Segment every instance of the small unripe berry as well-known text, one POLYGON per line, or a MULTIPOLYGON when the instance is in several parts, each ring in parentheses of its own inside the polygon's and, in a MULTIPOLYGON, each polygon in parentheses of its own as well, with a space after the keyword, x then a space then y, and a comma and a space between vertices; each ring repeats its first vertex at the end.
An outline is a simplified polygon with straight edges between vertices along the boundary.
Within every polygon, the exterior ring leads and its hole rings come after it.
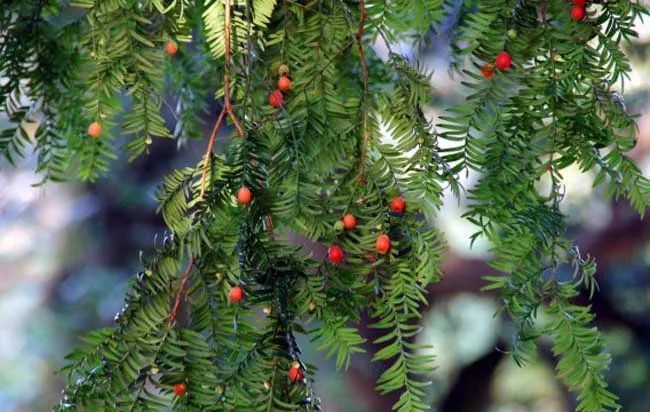
POLYGON ((284 64, 283 64, 279 66, 278 71, 278 75, 281 76, 287 76, 289 73, 289 69, 288 65, 284 64))
POLYGON ((391 212, 396 215, 401 215, 405 212, 406 204, 405 200, 401 197, 396 197, 391 201, 390 208, 391 212))
POLYGON ((102 128, 100 123, 96 121, 90 124, 87 132, 90 137, 95 138, 99 138, 102 133, 102 128))
POLYGON ((581 6, 575 5, 571 10, 571 19, 577 22, 581 21, 585 16, 585 10, 583 6, 581 6))
POLYGON ((338 221, 334 223, 334 230, 337 232, 341 232, 345 229, 345 225, 344 225, 343 221, 338 221))
POLYGON ((512 58, 508 52, 503 51, 497 55, 495 62, 496 67, 501 70, 508 70, 511 66, 512 62, 512 58))
POLYGON ((277 85, 279 90, 283 91, 287 91, 291 89, 292 85, 292 81, 286 76, 281 76, 278 81, 277 85))
POLYGON ((246 205, 251 203, 253 196, 251 191, 248 187, 244 186, 239 189, 237 193, 237 199, 240 204, 242 204, 246 205))
POLYGON ((294 363, 288 372, 288 376, 292 383, 293 382, 298 382, 303 380, 304 376, 299 363, 295 362, 294 363))
POLYGON ((516 29, 509 29, 507 32, 507 36, 512 40, 516 39, 518 34, 516 29))
POLYGON ((272 107, 276 108, 280 107, 283 103, 284 102, 283 97, 283 95, 281 91, 276 89, 269 94, 269 103, 272 107))
POLYGON ((239 302, 243 299, 244 293, 244 292, 241 286, 238 285, 231 288, 228 295, 230 302, 234 303, 238 303, 239 302))
POLYGON ((346 230, 353 230, 357 227, 357 222, 355 216, 351 214, 347 214, 343 216, 342 222, 346 230))
POLYGON ((328 260, 333 264, 340 264, 344 259, 344 253, 341 247, 337 245, 332 245, 328 250, 328 260))
POLYGON ((179 397, 184 395, 186 392, 186 384, 183 382, 182 382, 174 385, 174 394, 179 397))
POLYGON ((178 46, 176 42, 172 41, 168 41, 165 46, 165 50, 168 55, 174 55, 176 54, 178 50, 178 46))
POLYGON ((376 241, 375 247, 378 253, 383 254, 385 254, 389 252, 391 248, 391 242, 390 237, 384 234, 379 236, 376 241))
POLYGON ((494 65, 490 64, 491 63, 486 63, 481 69, 481 73, 485 78, 489 78, 493 76, 494 74, 494 65))

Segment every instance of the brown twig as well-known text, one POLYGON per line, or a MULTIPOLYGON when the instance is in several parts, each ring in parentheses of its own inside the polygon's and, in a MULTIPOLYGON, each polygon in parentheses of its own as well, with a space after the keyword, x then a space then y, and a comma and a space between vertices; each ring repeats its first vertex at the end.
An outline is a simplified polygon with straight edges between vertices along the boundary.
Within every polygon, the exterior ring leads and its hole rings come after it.
POLYGON ((232 106, 230 90, 231 82, 230 72, 232 63, 231 38, 231 0, 226 0, 225 5, 224 39, 225 45, 224 85, 224 105, 212 131, 204 157, 205 159, 202 174, 200 200, 204 199, 207 181, 207 176, 211 161, 211 156, 217 135, 226 115, 231 119, 240 136, 243 137, 245 136, 244 130, 233 110, 232 106))
POLYGON ((173 307, 168 317, 168 325, 171 326, 176 318, 181 301, 184 290, 190 274, 194 266, 195 262, 195 257, 191 256, 187 266, 184 273, 175 298, 175 302, 173 307))
POLYGON ((269 234, 273 237, 274 235, 274 229, 271 217, 270 215, 266 215, 265 218, 265 220, 266 228, 269 234))
POLYGON ((363 131, 362 132, 363 139, 357 180, 360 182, 364 181, 363 175, 364 171, 370 137, 368 129, 368 98, 369 94, 368 85, 368 70, 362 40, 364 32, 366 15, 365 10, 365 0, 359 0, 359 10, 360 16, 359 27, 356 36, 356 41, 359 54, 362 74, 362 78, 364 89, 362 107, 363 112, 362 127, 363 131))
POLYGON ((204 165, 202 177, 201 182, 201 188, 200 199, 203 200, 206 188, 207 179, 206 178, 209 167, 210 161, 211 163, 210 154, 212 153, 218 131, 220 128, 222 123, 225 118, 226 111, 227 110, 223 109, 220 114, 215 124, 211 133, 206 152, 204 160, 205 164, 204 165))

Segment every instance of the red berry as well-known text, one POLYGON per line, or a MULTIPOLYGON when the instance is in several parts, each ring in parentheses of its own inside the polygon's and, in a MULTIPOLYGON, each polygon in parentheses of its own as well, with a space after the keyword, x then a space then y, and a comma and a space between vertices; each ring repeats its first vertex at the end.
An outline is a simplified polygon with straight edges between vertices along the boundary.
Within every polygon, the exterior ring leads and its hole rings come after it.
POLYGON ((252 193, 249 188, 248 189, 245 185, 238 190, 237 195, 237 199, 240 204, 242 204, 246 205, 251 203, 253 197, 252 193))
POLYGON ((292 81, 288 78, 289 77, 284 75, 279 78, 277 85, 279 90, 283 91, 287 91, 291 89, 292 85, 292 81))
POLYGON ((385 254, 389 252, 391 248, 391 242, 390 237, 384 234, 379 236, 376 241, 375 247, 378 253, 383 254, 385 254))
POLYGON ((341 247, 337 245, 332 245, 328 250, 328 259, 331 263, 336 264, 337 264, 341 263, 344 259, 344 253, 341 247))
POLYGON ((281 91, 276 89, 269 94, 269 103, 272 107, 276 108, 281 106, 283 103, 283 95, 281 91))
POLYGON ((342 220, 344 225, 345 230, 353 230, 356 228, 357 222, 355 216, 351 214, 347 214, 345 215, 344 215, 342 220))
POLYGON ((512 62, 512 58, 508 52, 503 51, 497 55, 495 62, 496 67, 501 70, 508 70, 511 66, 512 62))
POLYGON ((243 299, 244 293, 244 292, 241 286, 238 285, 231 288, 228 295, 230 302, 234 303, 238 303, 239 302, 243 299))
POLYGON ((404 212, 406 207, 406 203, 404 199, 403 198, 398 196, 394 198, 391 202, 390 206, 391 212, 398 215, 402 215, 404 212))
POLYGON ((494 65, 489 63, 486 63, 481 69, 481 73, 485 78, 489 78, 493 76, 494 74, 494 65))
POLYGON ((583 6, 581 6, 575 5, 571 10, 571 19, 577 22, 581 21, 585 16, 585 10, 583 6))
POLYGON ((573 0, 573 4, 576 6, 583 7, 586 5, 586 0, 573 0))
POLYGON ((96 121, 90 124, 87 132, 90 137, 95 138, 99 138, 102 133, 102 128, 100 123, 96 121))
POLYGON ((174 385, 174 394, 179 397, 184 395, 186 392, 186 384, 183 382, 182 382, 174 385))
POLYGON ((295 383, 296 382, 302 381, 304 379, 304 375, 302 371, 299 363, 295 362, 294 363, 290 369, 289 368, 288 375, 290 380, 295 383))
POLYGON ((548 172, 552 172, 553 170, 553 166, 550 164, 547 165, 547 170, 548 172))
POLYGON ((166 51, 168 55, 173 55, 177 53, 178 49, 178 45, 173 41, 168 41, 165 46, 165 51, 166 51))

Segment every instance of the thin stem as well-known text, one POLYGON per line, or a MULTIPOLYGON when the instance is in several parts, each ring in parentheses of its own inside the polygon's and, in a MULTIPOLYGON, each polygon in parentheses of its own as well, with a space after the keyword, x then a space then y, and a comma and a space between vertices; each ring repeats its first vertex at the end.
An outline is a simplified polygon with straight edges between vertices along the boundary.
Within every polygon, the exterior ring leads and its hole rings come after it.
POLYGON ((189 261, 184 273, 175 298, 175 302, 173 307, 168 317, 168 326, 171 326, 175 320, 182 298, 184 290, 190 274, 195 264, 196 258, 192 255, 189 261))
POLYGON ((244 130, 233 110, 231 99, 231 74, 230 76, 232 61, 231 38, 231 0, 226 0, 224 4, 225 5, 224 30, 225 54, 224 77, 224 105, 212 131, 204 157, 205 160, 202 172, 200 200, 204 200, 204 198, 207 182, 207 176, 211 161, 211 155, 215 143, 216 137, 226 115, 228 115, 241 137, 245 136, 244 130))
POLYGON ((368 101, 369 92, 368 87, 368 72, 365 54, 363 47, 363 37, 365 26, 366 13, 365 12, 365 0, 360 0, 359 5, 359 11, 360 15, 359 20, 359 27, 356 36, 356 41, 360 59, 362 79, 364 88, 362 106, 362 135, 363 137, 359 167, 357 178, 359 182, 364 182, 364 177, 363 177, 370 135, 368 129, 368 110, 369 112, 368 101))
POLYGON ((224 99, 225 109, 242 138, 245 134, 242 127, 238 119, 232 110, 230 90, 230 84, 231 80, 230 73, 232 63, 231 40, 231 11, 230 9, 232 0, 225 0, 225 15, 224 32, 225 50, 224 91, 224 99))
POLYGON ((216 139, 217 134, 225 118, 226 112, 226 108, 224 107, 221 112, 212 130, 204 158, 204 165, 202 173, 201 184, 201 190, 199 199, 203 201, 205 193, 207 182, 207 176, 210 164, 211 164, 211 156, 214 146, 216 139))

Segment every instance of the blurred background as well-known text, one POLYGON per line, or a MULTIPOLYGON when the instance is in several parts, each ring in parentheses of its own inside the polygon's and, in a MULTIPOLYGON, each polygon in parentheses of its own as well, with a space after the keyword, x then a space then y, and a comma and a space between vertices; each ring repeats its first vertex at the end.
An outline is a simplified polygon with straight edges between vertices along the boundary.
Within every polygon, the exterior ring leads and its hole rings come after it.
MULTIPOLYGON (((129 165, 123 158, 114 163, 111 174, 94 184, 52 184, 36 188, 29 186, 41 180, 32 172, 36 160, 28 157, 16 168, 3 167, 0 171, 0 336, 0 411, 45 411, 58 400, 65 379, 55 372, 64 365, 64 356, 87 330, 113 324, 114 314, 120 309, 127 280, 140 269, 138 251, 150 252, 165 230, 161 217, 155 214, 154 190, 164 174, 173 168, 195 163, 201 157, 204 142, 193 142, 179 152, 174 141, 157 141, 151 154, 129 165)), ((486 274, 487 244, 478 242, 470 250, 468 237, 475 229, 459 217, 464 207, 449 195, 438 219, 449 243, 444 280, 430 290, 430 307, 424 315, 422 341, 433 345, 437 364, 431 411, 548 412, 574 411, 574 399, 553 376, 553 363, 548 346, 543 346, 538 360, 524 369, 518 368, 507 354, 513 330, 507 319, 497 314, 496 296, 478 292, 483 284, 480 276, 486 274)), ((625 412, 650 412, 650 220, 641 220, 625 202, 604 201, 599 191, 590 189, 592 176, 573 170, 563 170, 568 191, 563 206, 571 227, 569 234, 583 250, 598 259, 600 291, 591 302, 614 359, 608 378, 614 391, 620 395, 625 412)), ((316 385, 326 412, 348 411, 371 412, 387 411, 391 403, 374 392, 374 381, 382 365, 370 364, 370 354, 358 355, 348 371, 337 372, 332 361, 325 359, 305 340, 305 356, 319 366, 316 385)), ((624 92, 629 112, 640 113, 638 146, 630 153, 649 177, 650 167, 650 23, 639 24, 640 37, 628 51, 634 69, 624 92)), ((433 78, 434 94, 426 113, 434 120, 444 108, 463 98, 458 79, 450 79, 447 69, 449 58, 448 41, 443 32, 417 57, 436 71, 433 78)), ((412 51, 403 46, 399 51, 410 56, 412 51)))

